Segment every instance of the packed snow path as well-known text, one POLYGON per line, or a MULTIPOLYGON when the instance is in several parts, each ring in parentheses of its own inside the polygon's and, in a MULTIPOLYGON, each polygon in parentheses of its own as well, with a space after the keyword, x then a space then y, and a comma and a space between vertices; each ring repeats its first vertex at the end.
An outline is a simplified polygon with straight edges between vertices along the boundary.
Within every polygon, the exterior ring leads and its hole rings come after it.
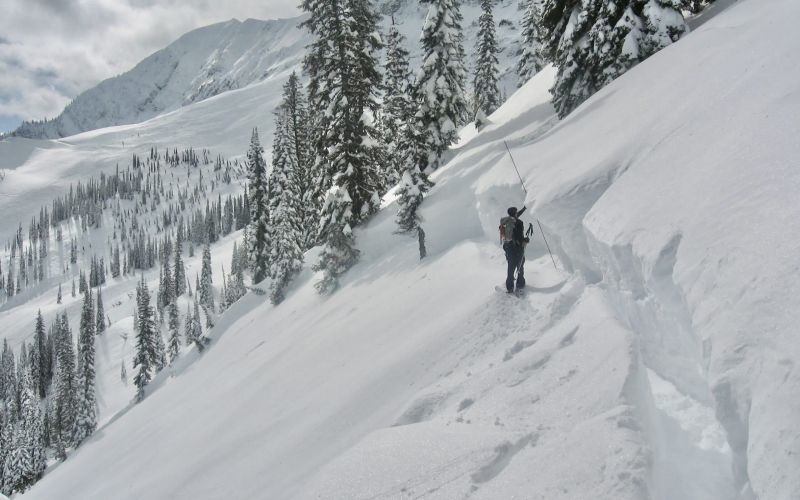
MULTIPOLYGON (((395 235, 391 205, 357 234, 363 257, 332 297, 317 297, 308 269, 296 282, 286 303, 274 309, 252 297, 214 333, 213 346, 203 357, 160 386, 45 477, 24 498, 433 498, 794 499, 800 497, 800 374, 793 368, 800 358, 796 338, 800 225, 796 197, 800 184, 798 131, 800 70, 794 62, 800 43, 793 24, 800 16, 800 6, 792 0, 742 0, 603 90, 566 120, 556 123, 546 97, 552 72, 544 72, 513 96, 480 134, 467 130, 451 162, 434 177, 437 185, 423 207, 430 257, 418 263, 415 241, 395 235), (495 293, 506 266, 496 240, 499 215, 523 202, 540 218, 565 273, 563 286, 544 271, 551 265, 538 236, 528 253, 531 286, 541 277, 547 290, 518 299, 495 293), (509 140, 531 194, 524 200, 501 140, 509 140)), ((201 106, 225 105, 224 95, 201 106)))

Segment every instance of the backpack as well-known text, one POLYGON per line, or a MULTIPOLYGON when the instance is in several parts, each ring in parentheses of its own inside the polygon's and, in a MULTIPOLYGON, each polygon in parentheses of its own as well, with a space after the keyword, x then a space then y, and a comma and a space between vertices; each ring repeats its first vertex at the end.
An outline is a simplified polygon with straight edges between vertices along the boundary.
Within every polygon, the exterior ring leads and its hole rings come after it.
POLYGON ((499 228, 501 240, 504 243, 513 241, 513 236, 517 221, 516 217, 506 216, 501 219, 499 228))

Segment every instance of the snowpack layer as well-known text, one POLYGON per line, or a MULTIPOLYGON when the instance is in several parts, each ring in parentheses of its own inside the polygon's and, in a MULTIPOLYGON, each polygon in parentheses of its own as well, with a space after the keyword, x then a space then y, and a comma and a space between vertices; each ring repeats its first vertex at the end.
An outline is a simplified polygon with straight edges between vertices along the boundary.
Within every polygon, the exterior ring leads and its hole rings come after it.
MULTIPOLYGON (((209 350, 158 380, 145 401, 114 416, 84 445, 20 498, 138 499, 143 498, 430 498, 791 500, 800 497, 800 349, 796 338, 800 223, 798 218, 800 70, 794 63, 800 42, 792 23, 800 17, 800 6, 792 0, 742 0, 598 93, 564 121, 557 121, 547 98, 554 71, 546 70, 513 95, 481 132, 468 129, 423 206, 429 257, 420 263, 414 240, 394 234, 393 203, 357 232, 362 261, 346 275, 334 296, 318 297, 313 289, 314 274, 306 267, 279 308, 264 304, 264 298, 249 294, 216 325, 209 350), (506 267, 497 239, 498 219, 509 205, 527 205, 541 222, 558 266, 555 270, 538 232, 528 250, 528 293, 522 300, 495 292, 506 267), (502 141, 508 141, 528 190, 522 191, 502 141)), ((277 100, 278 79, 212 98, 139 125, 98 131, 31 148, 28 142, 0 143, 17 160, 5 181, 24 204, 25 182, 42 195, 36 171, 56 164, 59 180, 79 176, 82 168, 113 168, 114 159, 159 143, 242 151, 252 125, 270 126, 259 96, 277 100), (230 129, 214 125, 229 116, 230 129)), ((29 317, 31 333, 35 307, 0 312, 29 317)), ((230 240, 214 247, 215 258, 228 259, 230 240)), ((16 205, 8 191, 0 200, 3 210, 16 205)))

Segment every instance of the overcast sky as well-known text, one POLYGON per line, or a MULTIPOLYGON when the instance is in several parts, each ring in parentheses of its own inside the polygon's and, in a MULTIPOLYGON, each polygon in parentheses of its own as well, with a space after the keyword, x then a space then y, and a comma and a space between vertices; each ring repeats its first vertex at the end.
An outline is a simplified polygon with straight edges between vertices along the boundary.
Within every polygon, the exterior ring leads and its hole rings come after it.
POLYGON ((296 16, 300 13, 297 7, 301 0, 0 0, 0 132, 12 130, 23 120, 57 116, 70 99, 102 80, 130 69, 139 61, 192 29, 233 18, 243 20, 247 18, 267 19, 296 16))

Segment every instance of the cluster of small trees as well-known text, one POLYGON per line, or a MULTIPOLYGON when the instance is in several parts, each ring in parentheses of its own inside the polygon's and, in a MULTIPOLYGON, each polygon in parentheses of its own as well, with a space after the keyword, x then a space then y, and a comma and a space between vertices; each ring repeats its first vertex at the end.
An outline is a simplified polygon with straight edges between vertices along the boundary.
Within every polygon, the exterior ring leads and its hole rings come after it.
POLYGON ((423 68, 413 81, 402 36, 394 25, 388 35, 386 68, 379 67, 378 54, 385 45, 378 34, 378 16, 369 0, 341 0, 330 2, 305 0, 301 6, 310 15, 303 25, 314 37, 304 64, 309 83, 306 94, 294 74, 284 88, 283 102, 276 112, 276 129, 273 145, 272 170, 268 179, 257 132, 253 133, 248 155, 250 223, 247 233, 248 249, 255 282, 271 277, 271 300, 276 304, 283 299, 286 286, 302 266, 303 252, 312 245, 322 244, 320 259, 313 267, 324 275, 316 285, 321 294, 336 289, 339 277, 359 259, 353 229, 374 214, 389 187, 399 183, 398 230, 423 235, 417 209, 425 192, 432 186, 427 174, 439 166, 443 152, 457 139, 457 127, 467 121, 465 53, 462 42, 458 1, 429 1, 430 11, 423 32, 423 68), (385 106, 379 104, 382 93, 385 106))
POLYGON ((24 491, 40 478, 49 456, 64 460, 68 448, 79 446, 95 429, 97 424, 95 386, 95 336, 103 333, 106 327, 99 289, 95 300, 92 290, 88 290, 84 296, 76 349, 66 312, 59 313, 47 331, 41 311, 37 313, 33 338, 30 342, 23 342, 17 357, 5 341, 0 359, 0 488, 4 494, 24 491))

